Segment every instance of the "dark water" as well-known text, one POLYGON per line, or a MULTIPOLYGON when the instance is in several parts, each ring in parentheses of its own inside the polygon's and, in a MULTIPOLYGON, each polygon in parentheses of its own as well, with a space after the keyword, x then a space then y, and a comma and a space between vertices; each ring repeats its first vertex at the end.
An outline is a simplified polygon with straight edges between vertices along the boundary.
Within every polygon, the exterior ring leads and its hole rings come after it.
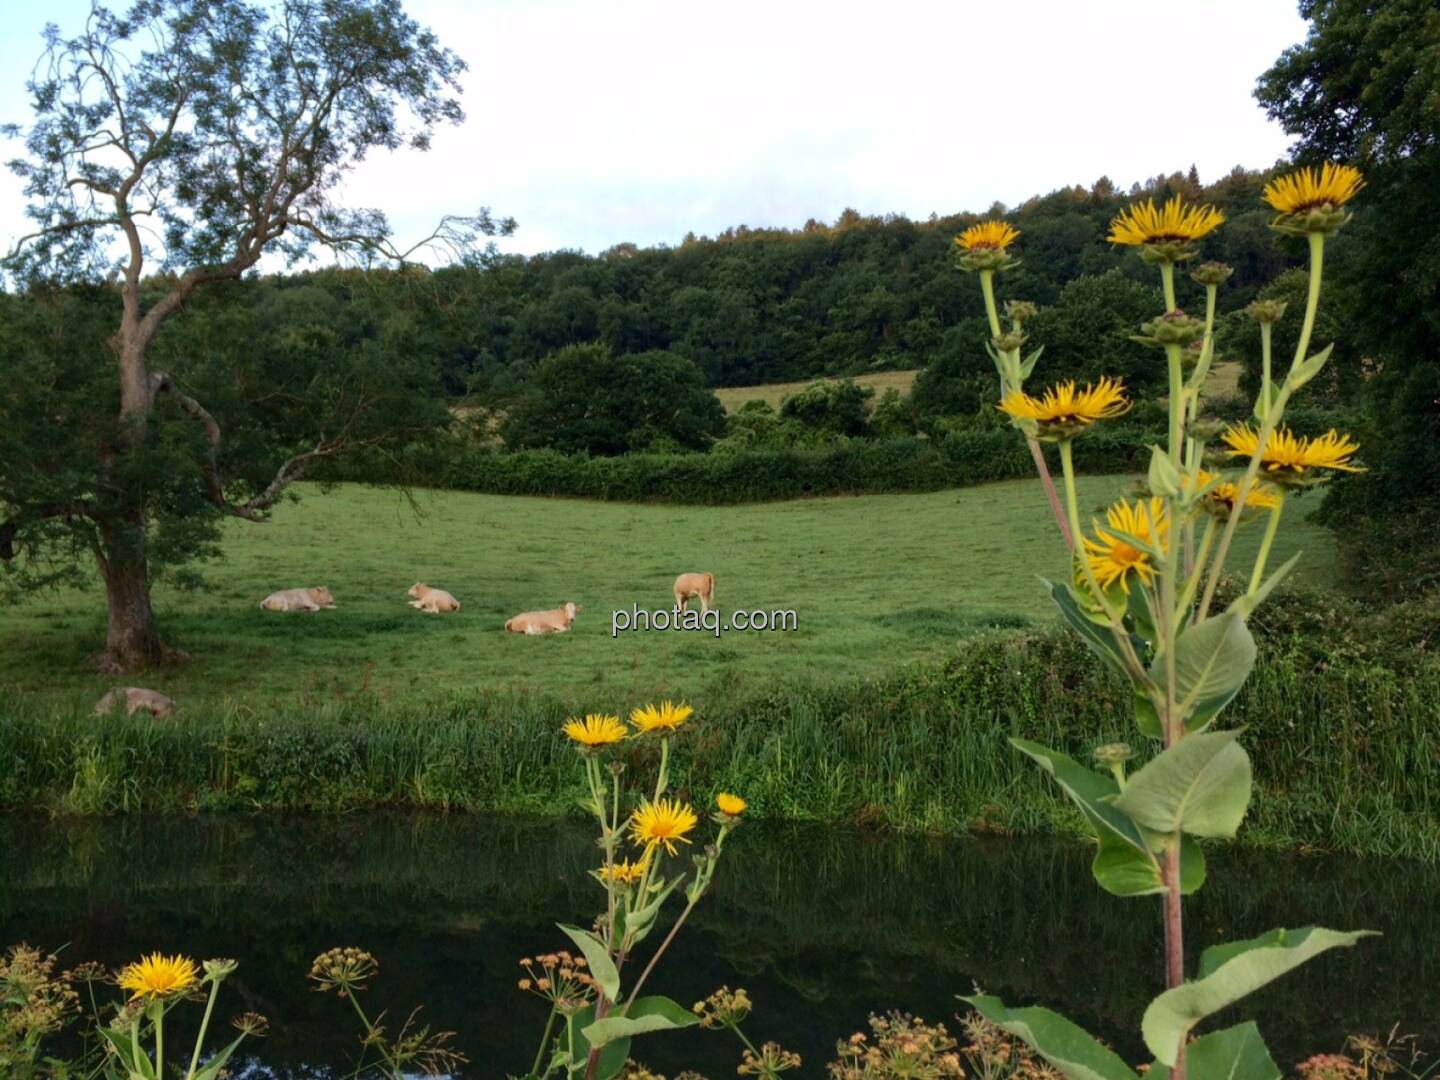
MULTIPOLYGON (((564 946, 554 921, 588 922, 602 893, 584 873, 596 854, 584 826, 473 817, 365 816, 350 818, 227 818, 59 822, 0 816, 0 942, 60 948, 67 962, 95 959, 115 966, 153 949, 238 958, 241 966, 221 997, 222 1010, 260 1010, 272 1020, 272 1035, 256 1047, 245 1076, 340 1077, 356 1052, 354 1028, 343 1001, 309 991, 305 975, 313 955, 335 944, 357 944, 378 956, 382 972, 367 1000, 399 1020, 417 1003, 435 1026, 452 1030, 471 1061, 466 1077, 499 1077, 524 1070, 533 1055, 545 1007, 515 989, 517 957, 564 946)), ((864 1026, 868 1011, 900 1008, 934 1020, 953 1017, 956 995, 978 985, 1013 1002, 1055 1005, 1141 1062, 1137 1020, 1157 986, 1161 960, 1158 901, 1114 899, 1092 885, 1085 849, 1046 841, 952 841, 875 837, 815 828, 747 828, 733 836, 715 885, 653 977, 651 988, 688 1004, 722 984, 747 987, 757 1007, 749 1032, 801 1052, 806 1076, 820 1076, 838 1038, 864 1026)), ((1282 1066, 1338 1045, 1347 1033, 1385 1031, 1397 1022, 1433 1052, 1440 1048, 1438 871, 1408 863, 1285 857, 1220 850, 1211 858, 1209 883, 1186 909, 1192 968, 1200 947, 1282 925, 1380 929, 1386 936, 1317 960, 1247 1002, 1282 1066)), ((689 1066, 713 1078, 735 1075, 736 1048, 724 1033, 689 1031, 638 1039, 636 1055, 667 1072, 689 1066)))

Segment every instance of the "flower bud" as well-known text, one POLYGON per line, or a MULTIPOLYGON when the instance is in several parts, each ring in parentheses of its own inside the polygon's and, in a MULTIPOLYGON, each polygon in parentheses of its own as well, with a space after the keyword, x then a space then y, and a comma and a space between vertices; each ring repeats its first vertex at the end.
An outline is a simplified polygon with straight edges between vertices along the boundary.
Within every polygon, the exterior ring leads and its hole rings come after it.
POLYGON ((966 252, 959 257, 958 264, 961 269, 972 272, 986 271, 995 272, 1010 270, 1020 265, 1020 261, 999 248, 979 248, 966 252))
POLYGON ((1348 222, 1352 216, 1349 212, 1328 203, 1295 213, 1278 215, 1271 223, 1271 228, 1278 232, 1289 235, 1305 235, 1311 233, 1332 233, 1348 222))
POLYGON ((1212 417, 1199 417, 1187 424, 1187 434, 1202 443, 1210 442, 1229 426, 1225 422, 1212 417))
POLYGON ((993 345, 997 351, 1004 353, 1018 351, 1024 344, 1028 336, 1016 331, 1012 331, 992 338, 993 345))
POLYGON ((1132 335, 1132 340, 1145 344, 1160 347, 1174 345, 1185 346, 1202 337, 1204 333, 1204 322, 1187 315, 1181 309, 1177 309, 1141 325, 1142 335, 1132 335))
POLYGON ((1190 274, 1191 280, 1203 286, 1217 286, 1224 283, 1234 272, 1232 267, 1217 261, 1207 261, 1194 268, 1190 274))
POLYGON ((1004 309, 1006 317, 1016 324, 1017 328, 1025 322, 1035 318, 1038 313, 1038 307, 1033 303, 1028 301, 1006 300, 1004 309))
POLYGON ((1262 324, 1274 324, 1282 317, 1287 305, 1282 301, 1270 299, 1262 299, 1253 302, 1245 308, 1245 313, 1256 322, 1262 324))
POLYGON ((1102 745, 1094 750, 1094 758, 1098 764, 1108 767, 1126 762, 1132 759, 1134 754, 1129 744, 1121 742, 1102 745))

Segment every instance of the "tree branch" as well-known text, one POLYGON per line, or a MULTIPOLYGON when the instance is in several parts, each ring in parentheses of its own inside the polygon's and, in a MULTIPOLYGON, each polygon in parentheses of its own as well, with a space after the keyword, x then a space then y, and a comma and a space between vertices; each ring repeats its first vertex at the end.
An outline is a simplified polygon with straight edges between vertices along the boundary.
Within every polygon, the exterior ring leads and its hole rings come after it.
POLYGON ((69 518, 83 513, 83 506, 78 500, 58 503, 45 504, 31 510, 22 512, 0 524, 0 562, 11 562, 15 557, 14 541, 19 531, 24 525, 51 518, 69 518))

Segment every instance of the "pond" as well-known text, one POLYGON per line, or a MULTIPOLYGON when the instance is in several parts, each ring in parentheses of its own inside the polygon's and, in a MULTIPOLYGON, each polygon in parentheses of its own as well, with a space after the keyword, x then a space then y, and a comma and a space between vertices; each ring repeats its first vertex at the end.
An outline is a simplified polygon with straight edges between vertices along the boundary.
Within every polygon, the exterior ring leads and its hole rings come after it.
MULTIPOLYGON (((240 960, 220 1000, 224 1009, 262 1011, 273 1026, 238 1074, 250 1077, 340 1077, 357 1052, 355 1031, 342 1001, 310 991, 305 976, 313 956, 334 944, 354 944, 376 954, 381 973, 368 998, 397 1022, 417 1003, 433 1026, 451 1030, 472 1062, 465 1077, 500 1077, 528 1066, 544 1016, 543 1003, 516 990, 517 958, 565 946, 555 921, 587 922, 601 891, 583 872, 596 858, 591 833, 577 823, 460 816, 367 815, 329 818, 223 817, 62 821, 0 816, 0 943, 25 942, 62 951, 67 964, 94 959, 113 966, 155 949, 240 960)), ((1146 1060, 1136 1034, 1143 1005, 1157 990, 1161 941, 1157 902, 1111 898, 1094 887, 1083 846, 1047 840, 947 840, 862 834, 819 828, 747 826, 734 834, 710 894, 658 969, 651 986, 687 1005, 723 984, 747 987, 757 1008, 748 1028, 753 1039, 776 1039, 805 1058, 801 1076, 821 1076, 837 1040, 864 1026, 867 1012, 899 1009, 951 1022, 960 994, 978 985, 1013 1002, 1053 1004, 1110 1041, 1132 1061, 1146 1060)), ((1248 1003, 1283 1068, 1314 1052, 1337 1050, 1346 1033, 1388 1031, 1396 1022, 1433 1053, 1440 1048, 1436 979, 1440 956, 1440 870, 1415 864, 1216 850, 1206 887, 1186 908, 1192 968, 1200 947, 1284 925, 1382 929, 1385 936, 1316 960, 1248 1003)), ((668 1074, 689 1066, 713 1078, 732 1076, 739 1056, 729 1034, 698 1031, 647 1036, 634 1046, 640 1057, 668 1074)))

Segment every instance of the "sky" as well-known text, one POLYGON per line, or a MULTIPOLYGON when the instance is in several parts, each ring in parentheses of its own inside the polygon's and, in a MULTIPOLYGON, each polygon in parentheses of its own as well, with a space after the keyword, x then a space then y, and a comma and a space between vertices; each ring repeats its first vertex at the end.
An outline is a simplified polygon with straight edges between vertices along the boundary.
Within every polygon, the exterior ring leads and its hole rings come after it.
MULTIPOLYGON (((342 202, 386 211, 402 247, 428 233, 440 216, 485 206, 520 223, 501 250, 529 253, 566 248, 596 253, 619 243, 678 244, 688 232, 706 236, 737 225, 798 227, 810 218, 831 222, 848 206, 867 214, 901 213, 914 218, 986 208, 1107 176, 1120 185, 1195 165, 1206 182, 1239 165, 1263 168, 1285 154, 1289 139, 1251 97, 1256 78, 1307 31, 1293 0, 1004 0, 886 0, 859 4, 838 0, 407 0, 406 9, 466 61, 463 125, 439 130, 430 150, 375 154, 344 182, 342 202)), ((67 30, 81 26, 89 0, 0 0, 0 122, 27 122, 26 81, 48 20, 67 30)), ((26 226, 18 179, 0 175, 0 249, 8 250, 26 226)), ((10 159, 21 148, 0 139, 0 156, 10 159)))

